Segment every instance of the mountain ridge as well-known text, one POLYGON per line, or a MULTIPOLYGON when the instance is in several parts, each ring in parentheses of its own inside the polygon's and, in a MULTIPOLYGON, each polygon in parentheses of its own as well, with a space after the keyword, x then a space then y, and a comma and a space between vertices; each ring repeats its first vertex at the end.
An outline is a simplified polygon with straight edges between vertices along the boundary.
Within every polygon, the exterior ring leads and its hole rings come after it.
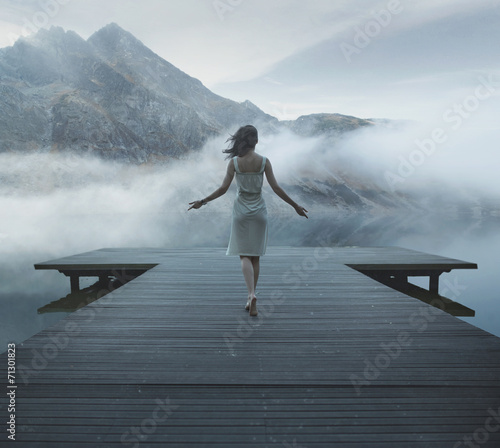
MULTIPOLYGON (((191 152, 201 150, 209 140, 232 133, 242 125, 255 124, 263 134, 285 136, 284 145, 299 138, 311 138, 320 153, 330 153, 336 161, 337 142, 347 133, 359 129, 393 127, 394 122, 377 119, 365 119, 339 114, 314 114, 301 116, 297 120, 281 121, 265 113, 249 100, 238 103, 213 93, 198 80, 183 72, 152 51, 130 33, 113 23, 101 28, 86 40, 74 32, 57 27, 39 31, 36 35, 18 40, 13 46, 0 49, 0 153, 90 156, 132 165, 162 166, 172 160, 188 158, 191 152)), ((424 210, 425 199, 414 191, 388 191, 380 181, 381 177, 367 176, 350 161, 330 166, 304 164, 283 183, 290 192, 320 207, 348 212, 355 210, 376 214, 406 207, 415 210, 424 210)), ((465 195, 453 201, 463 208, 477 207, 478 200, 465 195)), ((5 172, 0 179, 13 186, 17 185, 15 176, 5 172)), ((72 186, 72 176, 55 181, 55 185, 72 186)), ((40 174, 41 178, 59 176, 56 171, 40 174)))
MULTIPOLYGON (((4 123, 0 128, 0 152, 33 150, 44 151, 71 151, 95 154, 105 159, 116 159, 136 163, 157 162, 179 157, 188 152, 201 149, 208 139, 234 130, 241 125, 253 123, 265 132, 273 132, 286 127, 295 132, 293 126, 267 114, 248 100, 240 103, 222 97, 212 92, 199 80, 188 75, 152 51, 133 35, 115 23, 111 23, 97 31, 84 41, 77 33, 53 26, 49 30, 41 29, 36 35, 19 39, 15 44, 0 50, 0 85, 8 94, 0 98, 0 117, 4 123)), ((355 129, 358 125, 353 123, 351 127, 342 131, 355 129)))

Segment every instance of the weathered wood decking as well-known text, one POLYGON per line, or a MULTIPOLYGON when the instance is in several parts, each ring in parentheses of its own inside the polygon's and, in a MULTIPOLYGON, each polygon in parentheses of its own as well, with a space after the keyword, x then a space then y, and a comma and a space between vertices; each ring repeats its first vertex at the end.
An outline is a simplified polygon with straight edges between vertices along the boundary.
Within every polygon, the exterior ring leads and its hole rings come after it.
POLYGON ((114 271, 118 275, 130 269, 149 269, 146 273, 26 341, 17 348, 17 445, 29 447, 171 446, 176 447, 458 447, 468 437, 486 447, 500 446, 500 388, 500 339, 437 309, 383 285, 355 270, 394 270, 445 272, 455 268, 475 268, 473 264, 395 248, 270 248, 263 260, 258 292, 259 317, 250 318, 244 310, 246 294, 237 258, 224 256, 224 249, 161 250, 157 249, 106 249, 37 265, 41 269, 114 271))

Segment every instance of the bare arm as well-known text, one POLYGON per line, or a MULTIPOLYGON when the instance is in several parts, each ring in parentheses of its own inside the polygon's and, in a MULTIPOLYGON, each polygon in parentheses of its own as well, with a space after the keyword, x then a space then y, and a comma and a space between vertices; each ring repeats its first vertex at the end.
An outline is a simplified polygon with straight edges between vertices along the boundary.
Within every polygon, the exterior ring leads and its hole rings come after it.
POLYGON ((279 186, 274 175, 271 163, 269 159, 267 159, 265 169, 266 178, 273 191, 283 200, 293 207, 299 215, 308 218, 306 214, 307 210, 298 204, 289 197, 283 189, 279 186))
POLYGON ((192 209, 192 208, 197 209, 201 207, 202 205, 218 198, 226 193, 234 177, 235 172, 234 163, 232 159, 228 164, 226 174, 222 183, 220 187, 208 196, 202 200, 200 200, 189 203, 191 206, 188 211, 192 209))

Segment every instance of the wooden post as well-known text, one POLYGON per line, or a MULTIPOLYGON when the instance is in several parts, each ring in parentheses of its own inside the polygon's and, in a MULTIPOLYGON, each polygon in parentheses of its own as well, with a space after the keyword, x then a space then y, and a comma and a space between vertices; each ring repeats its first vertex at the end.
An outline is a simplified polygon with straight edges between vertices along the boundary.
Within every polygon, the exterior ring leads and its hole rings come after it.
POLYGON ((439 279, 440 273, 431 273, 429 277, 429 291, 432 293, 438 294, 439 292, 439 279))
POLYGON ((72 293, 77 292, 80 290, 79 285, 79 276, 76 274, 71 274, 70 277, 71 291, 72 293))

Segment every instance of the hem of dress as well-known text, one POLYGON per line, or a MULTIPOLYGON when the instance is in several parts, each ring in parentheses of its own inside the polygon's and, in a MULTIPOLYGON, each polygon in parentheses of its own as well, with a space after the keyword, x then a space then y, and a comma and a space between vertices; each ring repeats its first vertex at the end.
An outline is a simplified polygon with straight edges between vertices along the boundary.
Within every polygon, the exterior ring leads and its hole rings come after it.
POLYGON ((226 256, 263 256, 265 255, 265 251, 264 253, 257 254, 237 253, 227 253, 226 251, 226 256))

